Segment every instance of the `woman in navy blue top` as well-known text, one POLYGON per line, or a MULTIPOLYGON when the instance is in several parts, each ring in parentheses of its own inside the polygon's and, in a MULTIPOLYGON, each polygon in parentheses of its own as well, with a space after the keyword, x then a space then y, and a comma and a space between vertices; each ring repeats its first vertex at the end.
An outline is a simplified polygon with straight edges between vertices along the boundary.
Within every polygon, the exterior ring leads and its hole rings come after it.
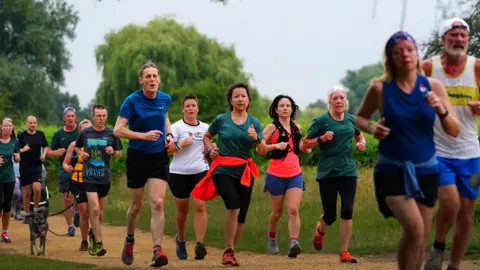
POLYGON ((437 197, 438 181, 438 172, 435 151, 433 126, 436 117, 440 118, 444 130, 451 136, 457 136, 460 128, 449 101, 445 87, 440 81, 423 76, 423 72, 420 67, 417 46, 412 36, 405 32, 397 32, 388 41, 385 47, 385 73, 382 78, 373 80, 365 95, 357 116, 356 123, 359 128, 371 134, 380 141, 374 178, 375 183, 376 195, 380 210, 385 217, 395 217, 403 227, 403 234, 398 253, 398 261, 399 269, 421 269, 423 251, 431 224, 434 206, 437 197), (377 108, 382 118, 377 124, 370 121, 377 108))

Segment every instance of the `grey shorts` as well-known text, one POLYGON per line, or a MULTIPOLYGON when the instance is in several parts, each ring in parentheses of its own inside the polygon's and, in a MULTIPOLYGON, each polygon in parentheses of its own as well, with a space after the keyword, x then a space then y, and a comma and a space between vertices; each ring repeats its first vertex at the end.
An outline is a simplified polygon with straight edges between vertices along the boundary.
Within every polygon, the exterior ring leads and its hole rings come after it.
POLYGON ((62 193, 67 193, 71 191, 71 178, 69 177, 60 177, 59 175, 58 180, 59 192, 62 193))

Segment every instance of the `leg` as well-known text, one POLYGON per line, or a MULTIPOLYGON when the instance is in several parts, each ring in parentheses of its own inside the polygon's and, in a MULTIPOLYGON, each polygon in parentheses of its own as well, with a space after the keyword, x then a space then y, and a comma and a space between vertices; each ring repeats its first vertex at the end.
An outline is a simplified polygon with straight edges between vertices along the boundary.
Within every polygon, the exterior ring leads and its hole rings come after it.
POLYGON ((176 212, 176 221, 178 236, 178 240, 183 241, 181 242, 185 241, 185 233, 187 224, 187 219, 189 211, 189 204, 190 200, 188 198, 186 199, 179 199, 175 198, 176 212))
POLYGON ((98 242, 102 242, 102 237, 100 227, 100 211, 101 213, 99 200, 97 192, 87 191, 86 194, 87 194, 88 202, 89 219, 95 239, 98 242))
POLYGON ((127 229, 127 233, 133 235, 135 231, 136 226, 141 210, 143 206, 143 202, 144 192, 145 188, 143 187, 135 189, 131 188, 130 189, 131 204, 127 211, 126 216, 127 229))
MULTIPOLYGON (((284 201, 285 196, 282 194, 283 195, 274 196, 270 194, 270 202, 272 210, 271 214, 270 214, 268 222, 268 230, 269 234, 272 233, 276 233, 277 229, 277 224, 283 213, 283 209, 284 201)), ((277 238, 275 237, 270 237, 273 238, 277 238)))
POLYGON ((387 196, 386 201, 389 207, 401 225, 403 230, 403 234, 397 256, 399 270, 405 270, 418 269, 418 262, 421 258, 423 254, 422 245, 425 231, 423 221, 423 219, 415 201, 403 195, 397 196, 387 196))
POLYGON ((30 205, 31 189, 31 185, 24 185, 26 186, 22 186, 23 194, 23 201, 24 209, 25 213, 29 214, 30 212, 30 205))
POLYGON ((247 187, 241 184, 239 180, 236 184, 237 186, 236 188, 239 196, 240 208, 237 219, 238 224, 237 225, 237 229, 235 233, 234 244, 235 245, 239 240, 242 234, 244 229, 244 225, 246 221, 246 218, 248 211, 251 199, 251 195, 253 190, 254 182, 253 178, 251 181, 250 187, 247 187))
POLYGON ((458 193, 457 187, 454 185, 449 185, 447 186, 443 186, 439 188, 438 193, 439 202, 440 206, 436 217, 435 226, 436 224, 435 240, 443 244, 449 231, 453 226, 459 210, 460 208, 460 199, 458 193))
POLYGON ((78 204, 78 209, 80 216, 80 226, 81 236, 82 240, 87 241, 88 232, 89 228, 89 217, 88 204, 85 202, 83 202, 78 204))
POLYGON ((161 246, 163 238, 164 232, 165 219, 164 214, 164 201, 166 190, 167 182, 161 179, 150 178, 147 182, 148 186, 148 192, 149 202, 151 210, 151 221, 150 225, 152 234, 153 246, 161 246))
POLYGON ((465 253, 467 249, 472 229, 476 201, 472 199, 462 196, 460 196, 460 210, 457 216, 455 233, 453 239, 453 244, 451 256, 450 265, 457 268, 459 267, 465 253))
POLYGON ((287 190, 286 195, 286 199, 288 214, 289 216, 288 227, 290 238, 298 239, 299 236, 300 226, 299 205, 302 198, 302 190, 299 188, 292 188, 287 190))
POLYGON ((202 201, 196 198, 192 198, 194 211, 194 226, 196 238, 196 241, 202 243, 207 229, 207 221, 206 202, 202 201))
MULTIPOLYGON (((341 198, 341 211, 340 234, 340 248, 342 253, 348 251, 349 243, 351 237, 352 231, 352 222, 354 201, 356 192, 357 181, 356 177, 345 177, 339 189, 339 193, 341 198)), ((349 258, 352 262, 353 258, 349 258)), ((356 262, 356 258, 354 261, 356 262)))
POLYGON ((338 193, 337 183, 335 182, 339 179, 333 178, 325 178, 323 179, 317 179, 319 186, 320 196, 324 213, 320 218, 316 225, 313 240, 313 245, 316 250, 320 250, 323 248, 324 236, 328 227, 336 220, 337 193, 338 193))
POLYGON ((422 240, 421 250, 420 251, 422 255, 420 256, 419 256, 416 268, 414 269, 421 269, 421 268, 423 264, 423 254, 426 247, 427 240, 429 235, 433 217, 433 208, 417 202, 417 206, 421 214, 424 226, 424 236, 422 240))
POLYGON ((7 231, 8 230, 10 218, 11 204, 12 199, 15 185, 15 182, 7 182, 9 183, 4 183, 0 184, 0 197, 4 196, 3 197, 3 204, 1 200, 0 199, 0 204, 1 206, 0 211, 2 211, 2 233, 7 231))
POLYGON ((41 183, 36 181, 34 181, 32 186, 33 186, 34 204, 34 208, 37 209, 39 208, 39 205, 41 193, 41 183))

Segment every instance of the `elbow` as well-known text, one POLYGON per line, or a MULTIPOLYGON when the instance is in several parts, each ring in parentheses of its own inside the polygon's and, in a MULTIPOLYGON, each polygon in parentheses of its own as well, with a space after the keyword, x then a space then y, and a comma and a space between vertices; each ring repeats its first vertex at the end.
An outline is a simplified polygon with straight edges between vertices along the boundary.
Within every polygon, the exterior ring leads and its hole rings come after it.
POLYGON ((113 130, 114 136, 120 138, 120 128, 116 126, 115 126, 113 130))

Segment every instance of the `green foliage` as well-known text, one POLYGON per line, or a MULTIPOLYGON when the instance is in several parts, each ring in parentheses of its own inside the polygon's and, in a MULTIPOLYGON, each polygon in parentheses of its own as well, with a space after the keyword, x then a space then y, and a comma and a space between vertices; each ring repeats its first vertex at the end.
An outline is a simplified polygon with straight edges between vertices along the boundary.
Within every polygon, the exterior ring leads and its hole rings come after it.
MULTIPOLYGON (((201 97, 200 101, 201 111, 200 117, 211 119, 216 115, 226 110, 226 93, 229 86, 236 81, 247 82, 249 77, 243 70, 243 63, 236 55, 233 46, 225 46, 216 41, 198 32, 194 27, 178 24, 174 19, 162 17, 152 20, 146 26, 128 25, 117 32, 111 32, 105 36, 105 43, 97 47, 96 52, 97 66, 102 69, 102 81, 97 91, 96 96, 97 101, 106 105, 109 109, 109 117, 111 122, 115 121, 115 116, 126 96, 140 88, 138 81, 138 69, 149 60, 159 67, 161 78, 161 89, 172 95, 173 99, 170 114, 172 120, 178 120, 181 115, 180 101, 186 93, 193 93, 201 97)), ((263 115, 256 115, 263 112, 262 103, 257 90, 252 89, 253 101, 251 105, 251 113, 258 117, 263 115)))
POLYGON ((376 64, 373 64, 364 66, 358 70, 347 70, 347 74, 341 81, 342 85, 348 89, 349 113, 356 114, 357 110, 363 99, 365 93, 370 83, 373 78, 381 76, 383 73, 383 66, 380 62, 376 64))
POLYGON ((2 106, 3 113, 16 118, 23 118, 29 114, 33 114, 43 121, 50 123, 57 123, 55 108, 59 86, 63 85, 64 79, 64 70, 70 68, 69 55, 65 45, 65 39, 73 39, 78 17, 72 7, 62 0, 41 1, 31 0, 3 0, 0 9, 0 64, 0 102, 11 106, 2 106))
MULTIPOLYGON (((462 17, 470 26, 470 42, 467 54, 476 56, 480 55, 480 0, 463 0, 458 3, 455 9, 446 8, 448 9, 443 12, 443 19, 446 19, 458 16, 462 17), (452 12, 449 10, 456 10, 452 12)), ((427 42, 422 43, 421 47, 424 54, 424 59, 428 59, 435 55, 439 55, 443 51, 443 47, 440 39, 438 35, 438 28, 435 28, 427 42)))

